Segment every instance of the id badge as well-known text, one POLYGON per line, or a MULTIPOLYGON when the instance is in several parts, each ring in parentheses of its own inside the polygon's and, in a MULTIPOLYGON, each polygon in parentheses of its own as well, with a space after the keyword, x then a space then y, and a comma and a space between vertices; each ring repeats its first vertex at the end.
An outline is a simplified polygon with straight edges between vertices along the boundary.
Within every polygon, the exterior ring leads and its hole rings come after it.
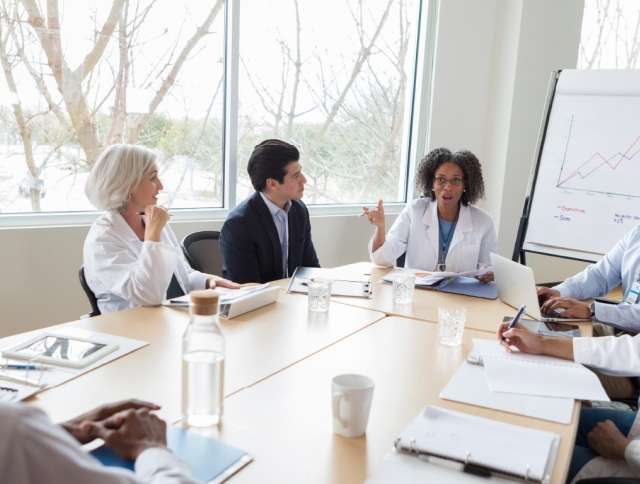
POLYGON ((638 301, 640 294, 640 280, 636 280, 633 284, 631 288, 628 292, 625 299, 625 303, 630 304, 636 304, 638 301))

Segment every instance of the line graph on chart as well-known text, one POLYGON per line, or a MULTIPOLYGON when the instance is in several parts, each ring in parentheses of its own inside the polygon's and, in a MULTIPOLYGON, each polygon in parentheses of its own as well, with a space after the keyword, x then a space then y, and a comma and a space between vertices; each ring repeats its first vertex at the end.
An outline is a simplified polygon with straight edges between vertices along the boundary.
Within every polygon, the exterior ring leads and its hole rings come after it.
MULTIPOLYGON (((640 198, 640 186, 637 182, 640 178, 640 126, 636 126, 636 133, 627 135, 628 143, 623 145, 619 140, 614 141, 620 145, 615 147, 610 142, 604 143, 604 137, 595 141, 610 145, 604 149, 594 149, 585 151, 577 146, 576 138, 579 138, 581 147, 585 142, 585 138, 575 135, 578 128, 575 115, 571 113, 569 117, 567 132, 562 153, 561 164, 556 183, 557 188, 610 195, 640 198)), ((629 129, 624 131, 633 132, 629 129)))

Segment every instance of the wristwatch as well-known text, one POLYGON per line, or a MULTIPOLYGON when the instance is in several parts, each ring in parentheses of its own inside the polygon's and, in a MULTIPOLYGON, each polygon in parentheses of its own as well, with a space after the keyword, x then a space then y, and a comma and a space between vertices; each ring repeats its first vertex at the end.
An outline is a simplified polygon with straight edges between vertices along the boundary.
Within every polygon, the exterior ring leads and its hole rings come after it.
POLYGON ((590 303, 589 308, 591 313, 590 316, 591 319, 595 319, 595 301, 594 301, 590 303))

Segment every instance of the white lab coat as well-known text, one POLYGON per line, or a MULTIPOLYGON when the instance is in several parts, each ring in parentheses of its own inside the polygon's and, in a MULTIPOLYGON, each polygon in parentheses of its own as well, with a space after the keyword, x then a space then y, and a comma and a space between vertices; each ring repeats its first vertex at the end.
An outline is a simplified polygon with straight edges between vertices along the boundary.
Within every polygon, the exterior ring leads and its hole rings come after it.
MULTIPOLYGON (((574 357, 575 361, 599 370, 603 373, 619 376, 640 376, 640 336, 623 335, 616 337, 612 336, 593 338, 573 338, 574 357)), ((625 461, 609 459, 602 457, 596 457, 583 466, 572 482, 576 482, 581 479, 601 477, 640 477, 640 420, 636 412, 636 417, 628 436, 632 441, 625 447, 625 461)))
MULTIPOLYGON (((584 300, 604 295, 622 283, 625 296, 636 280, 640 275, 640 226, 637 226, 629 232, 598 262, 589 266, 585 269, 554 288, 558 290, 562 296, 584 300)), ((630 304, 624 302, 618 305, 595 302, 595 318, 601 322, 611 324, 634 333, 640 332, 640 301, 630 304)))
POLYGON ((0 478, 3 483, 38 484, 42 483, 53 484, 85 483, 100 484, 195 484, 186 465, 168 450, 163 448, 150 448, 142 452, 135 461, 135 473, 125 469, 105 466, 84 451, 76 440, 62 428, 53 424, 41 410, 24 404, 12 404, 0 402, 0 427, 2 434, 0 441, 0 478))
POLYGON ((160 242, 141 241, 119 212, 106 212, 93 223, 85 240, 83 253, 85 276, 88 284, 97 298, 100 311, 104 313, 141 306, 159 305, 166 297, 166 293, 174 273, 185 294, 195 289, 204 289, 208 278, 213 276, 193 270, 189 265, 171 228, 167 224, 162 231, 160 242))
MULTIPOLYGON (((437 203, 429 198, 422 198, 411 201, 402 211, 386 235, 385 242, 377 251, 372 251, 373 237, 368 245, 372 263, 383 266, 394 266, 397 258, 406 252, 405 267, 430 271, 435 269, 438 263, 439 241, 439 228, 437 210, 437 203)), ((493 222, 490 216, 479 208, 461 205, 457 223, 445 261, 447 271, 462 272, 476 269, 478 263, 490 264, 490 252, 497 252, 497 239, 493 222)))

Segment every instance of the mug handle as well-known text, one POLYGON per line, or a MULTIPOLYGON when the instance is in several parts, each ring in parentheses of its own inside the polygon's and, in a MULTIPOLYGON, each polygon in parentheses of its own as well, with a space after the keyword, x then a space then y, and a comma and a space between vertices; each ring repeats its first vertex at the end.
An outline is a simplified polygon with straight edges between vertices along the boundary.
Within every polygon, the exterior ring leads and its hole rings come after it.
POLYGON ((340 410, 340 403, 343 398, 345 398, 344 394, 340 393, 333 393, 332 398, 333 409, 333 413, 343 427, 347 427, 347 422, 342 418, 340 410))

